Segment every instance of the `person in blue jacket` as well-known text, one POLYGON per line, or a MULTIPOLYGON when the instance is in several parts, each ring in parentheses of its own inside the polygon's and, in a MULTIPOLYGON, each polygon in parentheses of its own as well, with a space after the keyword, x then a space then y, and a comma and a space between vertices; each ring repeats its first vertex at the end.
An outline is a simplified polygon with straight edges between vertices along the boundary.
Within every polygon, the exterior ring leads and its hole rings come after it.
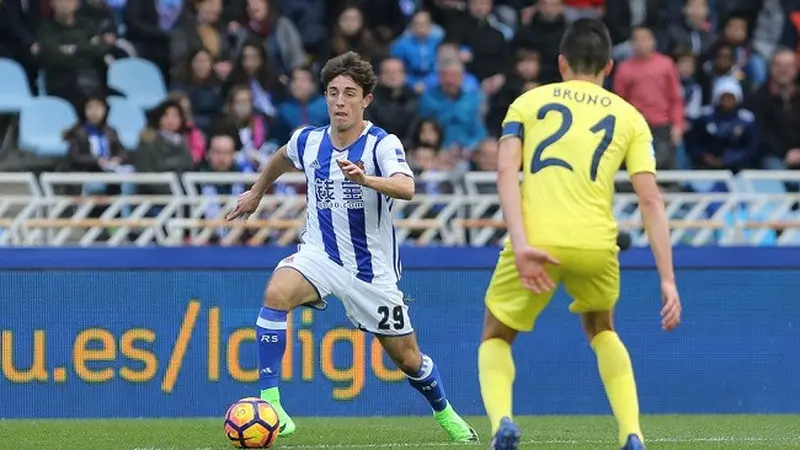
POLYGON ((463 89, 464 67, 460 60, 455 59, 442 62, 438 69, 440 82, 439 86, 425 92, 420 98, 420 116, 424 119, 435 119, 442 128, 444 135, 443 147, 447 149, 468 152, 476 148, 480 142, 487 134, 481 115, 481 106, 480 95, 478 91, 469 92, 463 89))
POLYGON ((735 171, 757 167, 757 151, 758 139, 755 118, 752 112, 741 106, 743 94, 740 83, 735 78, 725 77, 718 80, 714 85, 712 98, 714 103, 704 108, 702 113, 693 126, 686 143, 696 169, 726 169, 735 171))
POLYGON ((408 86, 418 93, 424 92, 424 79, 429 75, 435 73, 437 53, 437 49, 444 36, 443 31, 439 28, 435 28, 431 21, 430 13, 421 9, 414 14, 408 31, 401 35, 390 47, 390 54, 403 62, 406 69, 408 86))

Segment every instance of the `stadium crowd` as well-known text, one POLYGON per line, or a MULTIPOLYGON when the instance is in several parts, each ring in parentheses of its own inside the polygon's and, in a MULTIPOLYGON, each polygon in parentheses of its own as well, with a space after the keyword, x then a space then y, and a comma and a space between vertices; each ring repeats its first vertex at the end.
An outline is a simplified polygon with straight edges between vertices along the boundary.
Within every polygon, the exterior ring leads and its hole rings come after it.
MULTIPOLYGON (((257 171, 294 128, 304 124, 321 126, 327 123, 326 103, 317 81, 324 60, 352 49, 373 61, 380 77, 368 118, 405 140, 410 162, 417 171, 456 174, 469 170, 495 170, 499 127, 510 101, 526 90, 559 79, 557 60, 559 41, 568 23, 578 17, 602 17, 611 31, 616 66, 607 86, 641 110, 653 129, 659 169, 800 169, 800 93, 798 89, 798 57, 800 50, 800 0, 218 0, 3 0, 0 13, 0 56, 13 58, 24 67, 34 92, 41 72, 47 94, 68 99, 75 107, 80 121, 64 133, 71 146, 60 169, 70 171, 114 171, 123 166, 140 172, 183 171, 257 171), (170 91, 166 101, 150 111, 137 148, 124 148, 114 129, 105 123, 108 111, 106 73, 110 61, 136 56, 156 63, 170 91)), ((433 192, 440 186, 425 184, 418 188, 433 192)))

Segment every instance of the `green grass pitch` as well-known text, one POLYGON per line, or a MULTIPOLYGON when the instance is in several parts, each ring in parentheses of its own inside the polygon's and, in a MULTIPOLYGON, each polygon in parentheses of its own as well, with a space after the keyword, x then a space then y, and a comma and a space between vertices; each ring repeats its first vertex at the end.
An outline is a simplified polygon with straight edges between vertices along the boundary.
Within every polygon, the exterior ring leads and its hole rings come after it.
MULTIPOLYGON (((0 420, 0 449, 5 450, 212 450, 233 448, 224 437, 221 419, 199 419, 129 420, 116 419, 112 420, 0 420)), ((649 450, 718 450, 800 449, 800 416, 777 415, 745 416, 644 416, 643 421, 649 450)), ((297 418, 298 430, 294 436, 277 440, 275 449, 391 449, 488 448, 488 425, 485 417, 473 417, 469 419, 481 435, 482 442, 476 445, 452 444, 431 417, 373 418, 297 418)), ((611 417, 586 416, 578 417, 527 416, 516 418, 524 432, 522 448, 540 450, 617 450, 615 425, 611 417)))

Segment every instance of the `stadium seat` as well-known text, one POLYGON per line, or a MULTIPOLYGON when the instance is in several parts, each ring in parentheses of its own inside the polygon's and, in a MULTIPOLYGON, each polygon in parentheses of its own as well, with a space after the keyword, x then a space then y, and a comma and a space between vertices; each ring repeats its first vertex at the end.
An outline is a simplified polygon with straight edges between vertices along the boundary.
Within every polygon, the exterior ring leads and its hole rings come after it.
POLYGON ((16 114, 31 100, 32 96, 26 75, 21 65, 15 61, 4 58, 0 58, 0 82, 4 88, 0 92, 0 114, 16 114))
POLYGON ((147 60, 139 58, 125 58, 114 61, 108 68, 108 85, 121 93, 132 102, 145 109, 149 109, 158 105, 166 96, 166 86, 160 71, 155 64, 147 60))
POLYGON ((129 151, 135 150, 138 145, 139 136, 146 123, 146 119, 145 114, 142 108, 128 99, 123 97, 112 96, 108 98, 109 107, 108 124, 117 130, 122 145, 129 151))
POLYGON ((46 156, 64 156, 68 149, 68 144, 63 138, 64 132, 75 124, 78 119, 73 107, 65 100, 57 97, 44 96, 31 99, 22 109, 20 113, 19 136, 19 145, 21 149, 37 153, 46 156))

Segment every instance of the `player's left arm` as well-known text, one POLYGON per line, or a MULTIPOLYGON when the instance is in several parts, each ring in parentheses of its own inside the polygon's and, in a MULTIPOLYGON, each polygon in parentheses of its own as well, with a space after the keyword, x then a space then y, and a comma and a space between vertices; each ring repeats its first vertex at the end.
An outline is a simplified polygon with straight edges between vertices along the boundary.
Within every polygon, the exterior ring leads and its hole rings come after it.
POLYGON ((403 146, 399 139, 394 135, 387 135, 375 147, 377 167, 375 175, 366 175, 363 170, 352 162, 342 161, 342 169, 349 180, 374 190, 391 198, 406 200, 412 200, 415 190, 415 185, 413 173, 407 162, 403 146))

